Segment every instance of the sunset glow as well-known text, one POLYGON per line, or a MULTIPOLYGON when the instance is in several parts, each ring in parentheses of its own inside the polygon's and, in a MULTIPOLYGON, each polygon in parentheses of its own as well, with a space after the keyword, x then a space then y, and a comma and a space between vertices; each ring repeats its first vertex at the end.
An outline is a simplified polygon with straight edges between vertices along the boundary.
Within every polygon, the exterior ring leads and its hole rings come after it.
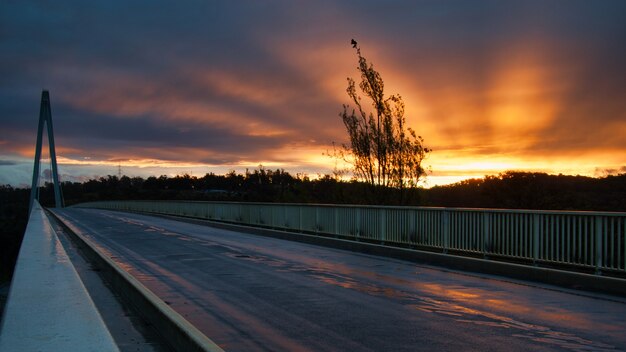
POLYGON ((513 170, 598 176, 626 171, 626 68, 622 61, 626 53, 626 5, 621 1, 479 2, 470 7, 462 1, 443 2, 399 2, 393 6, 375 2, 362 6, 344 3, 219 4, 209 3, 191 8, 173 4, 149 5, 126 9, 122 3, 38 6, 11 2, 0 5, 0 18, 5 34, 0 39, 2 81, 0 85, 0 184, 27 185, 31 176, 40 89, 50 89, 62 180, 71 181, 122 173, 135 176, 240 172, 260 166, 313 176, 331 173, 336 164, 323 153, 346 141, 346 133, 338 114, 347 102, 346 77, 358 78, 356 55, 348 42, 356 37, 365 56, 383 76, 387 94, 401 94, 406 104, 406 120, 432 150, 425 164, 431 170, 424 185, 431 186, 513 170))

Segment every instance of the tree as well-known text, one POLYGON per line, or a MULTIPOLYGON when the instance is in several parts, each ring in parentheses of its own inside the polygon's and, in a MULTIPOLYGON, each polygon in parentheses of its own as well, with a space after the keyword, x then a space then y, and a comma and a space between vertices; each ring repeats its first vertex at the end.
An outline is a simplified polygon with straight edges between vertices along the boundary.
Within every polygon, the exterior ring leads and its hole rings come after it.
POLYGON ((356 109, 344 104, 340 114, 349 136, 349 145, 345 145, 335 156, 340 156, 351 164, 356 178, 369 184, 377 202, 384 202, 387 188, 399 189, 401 203, 405 188, 414 188, 425 173, 422 163, 424 159, 431 150, 423 146, 423 139, 412 129, 406 126, 404 101, 400 95, 385 96, 383 78, 362 55, 359 45, 353 40, 352 45, 356 50, 361 78, 358 86, 363 94, 372 102, 366 105, 357 91, 355 80, 348 77, 347 93, 356 109), (371 106, 373 112, 367 112, 367 105, 371 106))

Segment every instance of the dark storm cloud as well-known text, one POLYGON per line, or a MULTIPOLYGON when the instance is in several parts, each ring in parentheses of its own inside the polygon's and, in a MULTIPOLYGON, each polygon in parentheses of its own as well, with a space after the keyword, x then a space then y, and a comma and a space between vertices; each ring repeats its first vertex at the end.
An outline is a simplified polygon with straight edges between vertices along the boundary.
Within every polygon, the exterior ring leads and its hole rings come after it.
MULTIPOLYGON (((14 35, 3 39, 3 45, 11 49, 3 72, 9 83, 0 87, 9 103, 1 119, 23 129, 33 128, 29 121, 36 118, 36 97, 33 93, 44 87, 52 90, 54 110, 61 117, 64 110, 58 110, 55 102, 71 101, 75 97, 89 94, 102 101, 112 92, 122 91, 126 99, 152 99, 156 101, 183 96, 182 104, 201 100, 218 108, 253 117, 271 125, 279 124, 291 128, 300 124, 295 111, 311 111, 324 104, 318 93, 307 91, 307 82, 289 69, 280 65, 255 37, 264 27, 272 27, 272 22, 260 14, 269 7, 252 3, 248 6, 216 5, 206 2, 193 3, 192 9, 168 2, 162 4, 151 2, 130 5, 97 2, 68 6, 58 3, 39 6, 13 2, 4 13, 18 12, 25 13, 21 19, 5 16, 7 25, 14 35), (280 107, 264 106, 247 101, 245 97, 227 96, 193 77, 195 70, 202 67, 223 72, 235 71, 242 84, 250 80, 264 83, 258 87, 271 95, 273 90, 280 94, 279 90, 294 92, 300 91, 298 100, 292 93, 291 107, 280 112, 280 107), (131 91, 122 81, 116 86, 115 77, 107 76, 109 71, 125 77, 128 82, 135 80, 147 83, 151 91, 149 95, 131 91)), ((82 106, 85 120, 90 120, 88 106, 82 106)), ((335 107, 323 112, 324 115, 336 116, 335 107)), ((110 101, 113 111, 120 101, 110 101)), ((128 128, 112 126, 116 131, 128 128)), ((164 116, 150 116, 158 120, 164 116)))
MULTIPOLYGON (((99 115, 86 115, 81 112, 72 112, 68 111, 57 124, 63 131, 63 136, 59 138, 59 142, 63 141, 67 148, 79 150, 86 155, 98 154, 105 155, 109 158, 143 148, 150 149, 159 149, 163 152, 177 148, 184 148, 204 150, 211 152, 224 153, 229 152, 235 155, 243 155, 260 150, 267 150, 278 146, 281 142, 274 139, 265 137, 240 135, 233 131, 204 125, 188 123, 183 127, 173 121, 163 121, 150 116, 144 116, 128 119, 99 115)), ((194 155, 183 155, 179 155, 177 160, 186 161, 193 161, 194 155)), ((233 162, 238 160, 227 160, 233 162)))

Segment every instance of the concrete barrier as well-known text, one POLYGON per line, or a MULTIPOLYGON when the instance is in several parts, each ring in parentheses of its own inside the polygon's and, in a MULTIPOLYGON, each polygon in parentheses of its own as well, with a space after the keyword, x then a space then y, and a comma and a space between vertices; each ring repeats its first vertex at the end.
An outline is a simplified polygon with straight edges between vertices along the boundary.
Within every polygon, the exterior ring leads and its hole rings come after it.
POLYGON ((68 231, 70 235, 82 251, 95 266, 97 266, 114 291, 121 296, 134 307, 140 316, 154 326, 159 333, 175 350, 184 351, 223 352, 221 348, 137 280, 137 279, 121 268, 110 258, 106 255, 74 226, 61 215, 52 211, 52 213, 68 231))
POLYGON ((40 205, 35 201, 31 212, 14 273, 0 331, 0 351, 118 351, 118 348, 72 264, 40 205))

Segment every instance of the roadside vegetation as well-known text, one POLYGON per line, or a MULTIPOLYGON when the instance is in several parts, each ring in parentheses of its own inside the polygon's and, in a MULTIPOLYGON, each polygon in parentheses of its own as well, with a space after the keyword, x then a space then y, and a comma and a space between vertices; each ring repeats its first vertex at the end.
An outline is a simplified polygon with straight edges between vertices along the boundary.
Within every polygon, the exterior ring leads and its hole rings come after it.
POLYGON ((4 282, 9 280, 12 274, 14 265, 21 243, 26 226, 27 220, 30 189, 16 189, 9 186, 0 186, 0 286, 4 282))

